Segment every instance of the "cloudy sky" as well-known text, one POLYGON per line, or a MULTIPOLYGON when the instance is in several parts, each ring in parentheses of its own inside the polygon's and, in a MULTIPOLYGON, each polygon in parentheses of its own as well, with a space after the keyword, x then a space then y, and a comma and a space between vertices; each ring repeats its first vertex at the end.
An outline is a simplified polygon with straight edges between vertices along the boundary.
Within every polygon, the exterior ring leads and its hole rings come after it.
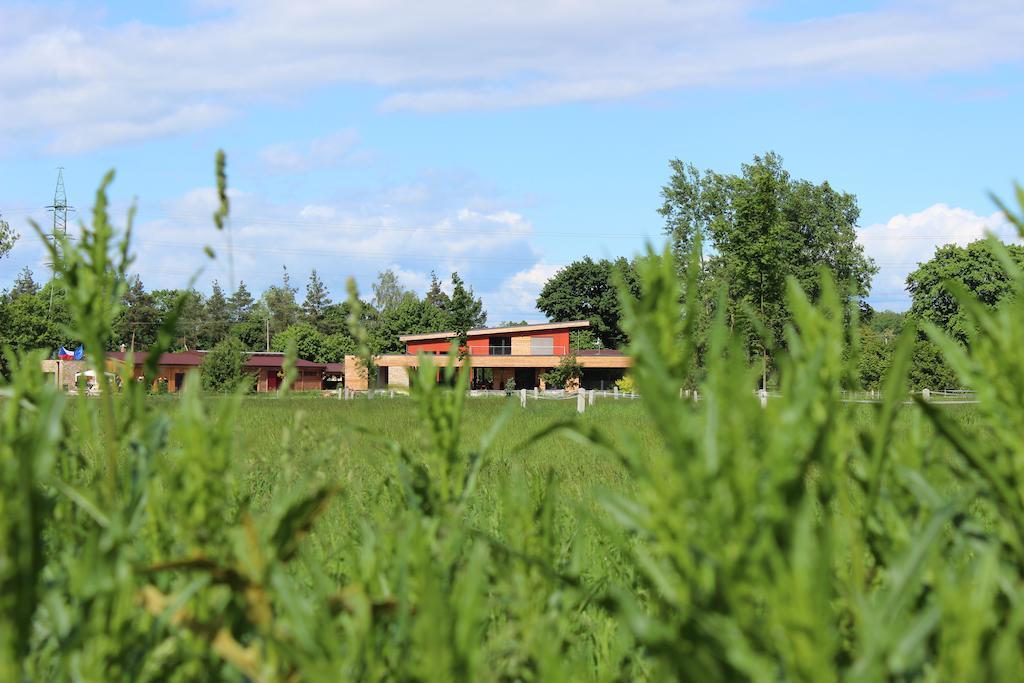
POLYGON ((375 272, 391 266, 409 287, 422 291, 432 269, 444 276, 457 269, 485 299, 492 321, 541 318, 533 306, 537 290, 558 267, 582 256, 628 256, 663 237, 657 207, 671 157, 727 172, 767 149, 781 153, 792 175, 830 183, 859 197, 863 243, 881 267, 870 301, 878 308, 905 308, 904 275, 942 243, 972 241, 988 230, 1009 234, 986 193, 1009 195, 1012 178, 1024 179, 1024 4, 1017 0, 772 1, 768 0, 522 0, 508 3, 298 0, 20 3, 0 0, 0 214, 24 234, 11 256, 0 263, 0 288, 7 287, 24 264, 42 272, 40 247, 27 228, 29 217, 46 223, 58 166, 64 167, 69 202, 84 217, 102 172, 115 167, 114 204, 122 210, 135 198, 139 208, 136 266, 148 288, 183 286, 200 267, 201 290, 215 277, 230 288, 226 262, 206 263, 201 246, 225 250, 210 221, 214 151, 223 146, 229 157, 236 276, 256 291, 279 280, 284 266, 300 286, 315 267, 339 298, 350 274, 367 290, 375 272))

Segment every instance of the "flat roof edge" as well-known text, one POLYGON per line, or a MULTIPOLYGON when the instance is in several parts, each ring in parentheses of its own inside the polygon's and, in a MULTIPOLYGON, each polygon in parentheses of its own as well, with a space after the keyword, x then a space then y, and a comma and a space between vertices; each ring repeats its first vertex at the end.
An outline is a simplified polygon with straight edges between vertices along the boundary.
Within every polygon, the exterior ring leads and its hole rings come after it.
MULTIPOLYGON (((501 334, 528 331, 538 331, 552 329, 575 329, 589 327, 590 323, 586 319, 573 321, 538 323, 533 324, 503 327, 473 329, 467 332, 467 336, 478 336, 492 334, 501 334)), ((420 341, 432 339, 450 339, 456 336, 455 332, 445 331, 447 332, 426 333, 403 335, 398 337, 401 342, 414 341, 420 341)))

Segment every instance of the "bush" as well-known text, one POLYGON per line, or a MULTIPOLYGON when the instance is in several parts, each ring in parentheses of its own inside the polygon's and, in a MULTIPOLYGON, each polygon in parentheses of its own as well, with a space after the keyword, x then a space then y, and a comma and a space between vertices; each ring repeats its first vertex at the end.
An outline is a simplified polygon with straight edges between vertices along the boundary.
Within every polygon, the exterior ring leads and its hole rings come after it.
POLYGON ((547 388, 563 389, 574 380, 578 381, 581 378, 583 369, 579 363, 575 353, 572 352, 562 357, 558 365, 549 371, 541 375, 541 379, 547 388))
POLYGON ((636 386, 634 378, 630 375, 625 375, 625 376, 615 381, 615 385, 619 390, 621 392, 628 393, 632 393, 636 391, 636 386))
POLYGON ((217 344, 206 355, 201 366, 201 377, 203 389, 207 391, 218 392, 227 392, 234 391, 245 378, 252 382, 251 376, 243 372, 245 357, 245 351, 240 340, 233 336, 229 336, 217 344))

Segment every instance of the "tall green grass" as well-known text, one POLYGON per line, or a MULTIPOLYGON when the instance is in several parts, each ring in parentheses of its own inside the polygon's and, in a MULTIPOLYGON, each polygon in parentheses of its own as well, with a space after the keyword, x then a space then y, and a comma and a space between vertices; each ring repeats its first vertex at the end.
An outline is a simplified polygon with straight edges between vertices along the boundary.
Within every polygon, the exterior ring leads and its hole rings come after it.
MULTIPOLYGON (((904 382, 914 331, 902 338, 880 406, 849 406, 840 398, 855 376, 857 339, 826 272, 821 301, 812 306, 795 286, 788 295, 795 322, 778 354, 782 396, 763 409, 751 391, 757 370, 718 320, 704 346, 705 368, 695 372, 696 280, 681 283, 668 255, 652 254, 639 265, 646 296, 623 303, 641 401, 603 401, 581 417, 568 404, 466 399, 467 374, 445 367, 449 382, 435 386, 428 362, 409 399, 349 401, 202 396, 197 382, 187 382, 181 399, 146 397, 143 384, 126 378, 121 394, 106 386, 100 398, 62 396, 39 372, 39 354, 11 355, 11 379, 0 390, 0 680, 449 680, 940 681, 1019 680, 1024 664, 1024 478, 1024 366, 1023 276, 1015 300, 996 313, 962 301, 979 330, 966 350, 927 329, 980 401, 977 407, 906 405, 904 382), (680 399, 680 389, 697 383, 701 402, 680 399)), ((118 240, 104 208, 107 179, 81 242, 61 242, 50 255, 71 291, 72 336, 91 349, 105 348, 129 263, 129 231, 118 240)), ((174 319, 161 332, 156 353, 170 344, 174 319)))

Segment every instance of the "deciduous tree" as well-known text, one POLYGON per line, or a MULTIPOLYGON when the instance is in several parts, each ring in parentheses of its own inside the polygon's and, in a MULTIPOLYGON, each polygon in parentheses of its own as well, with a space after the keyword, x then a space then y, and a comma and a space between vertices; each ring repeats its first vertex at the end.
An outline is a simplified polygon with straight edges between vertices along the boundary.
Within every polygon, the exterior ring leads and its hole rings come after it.
POLYGON ((464 343, 466 334, 469 330, 481 327, 486 323, 487 315, 483 308, 482 300, 474 295, 472 287, 467 287, 457 272, 453 272, 451 278, 453 288, 451 298, 446 311, 447 326, 459 336, 464 343))
POLYGON ((831 269, 845 301, 862 301, 869 291, 871 276, 878 270, 855 239, 859 210, 854 195, 836 190, 826 182, 819 184, 791 178, 776 153, 769 153, 743 165, 739 175, 720 174, 710 170, 702 172, 678 160, 671 162, 673 174, 662 190, 663 204, 660 210, 681 271, 699 232, 710 242, 709 256, 700 255, 703 266, 699 285, 706 291, 704 309, 710 311, 719 289, 726 291, 727 319, 735 333, 748 335, 751 352, 762 349, 753 327, 743 324, 744 310, 754 310, 778 340, 791 316, 784 301, 785 279, 792 275, 814 300, 819 292, 818 268, 823 265, 831 269))
POLYGON ((595 335, 606 348, 619 348, 628 340, 620 327, 621 310, 618 289, 616 285, 616 272, 622 277, 630 293, 634 296, 639 296, 639 282, 632 264, 623 258, 612 261, 604 259, 595 262, 588 256, 560 270, 546 282, 537 300, 537 306, 553 323, 574 320, 588 320, 595 335))

